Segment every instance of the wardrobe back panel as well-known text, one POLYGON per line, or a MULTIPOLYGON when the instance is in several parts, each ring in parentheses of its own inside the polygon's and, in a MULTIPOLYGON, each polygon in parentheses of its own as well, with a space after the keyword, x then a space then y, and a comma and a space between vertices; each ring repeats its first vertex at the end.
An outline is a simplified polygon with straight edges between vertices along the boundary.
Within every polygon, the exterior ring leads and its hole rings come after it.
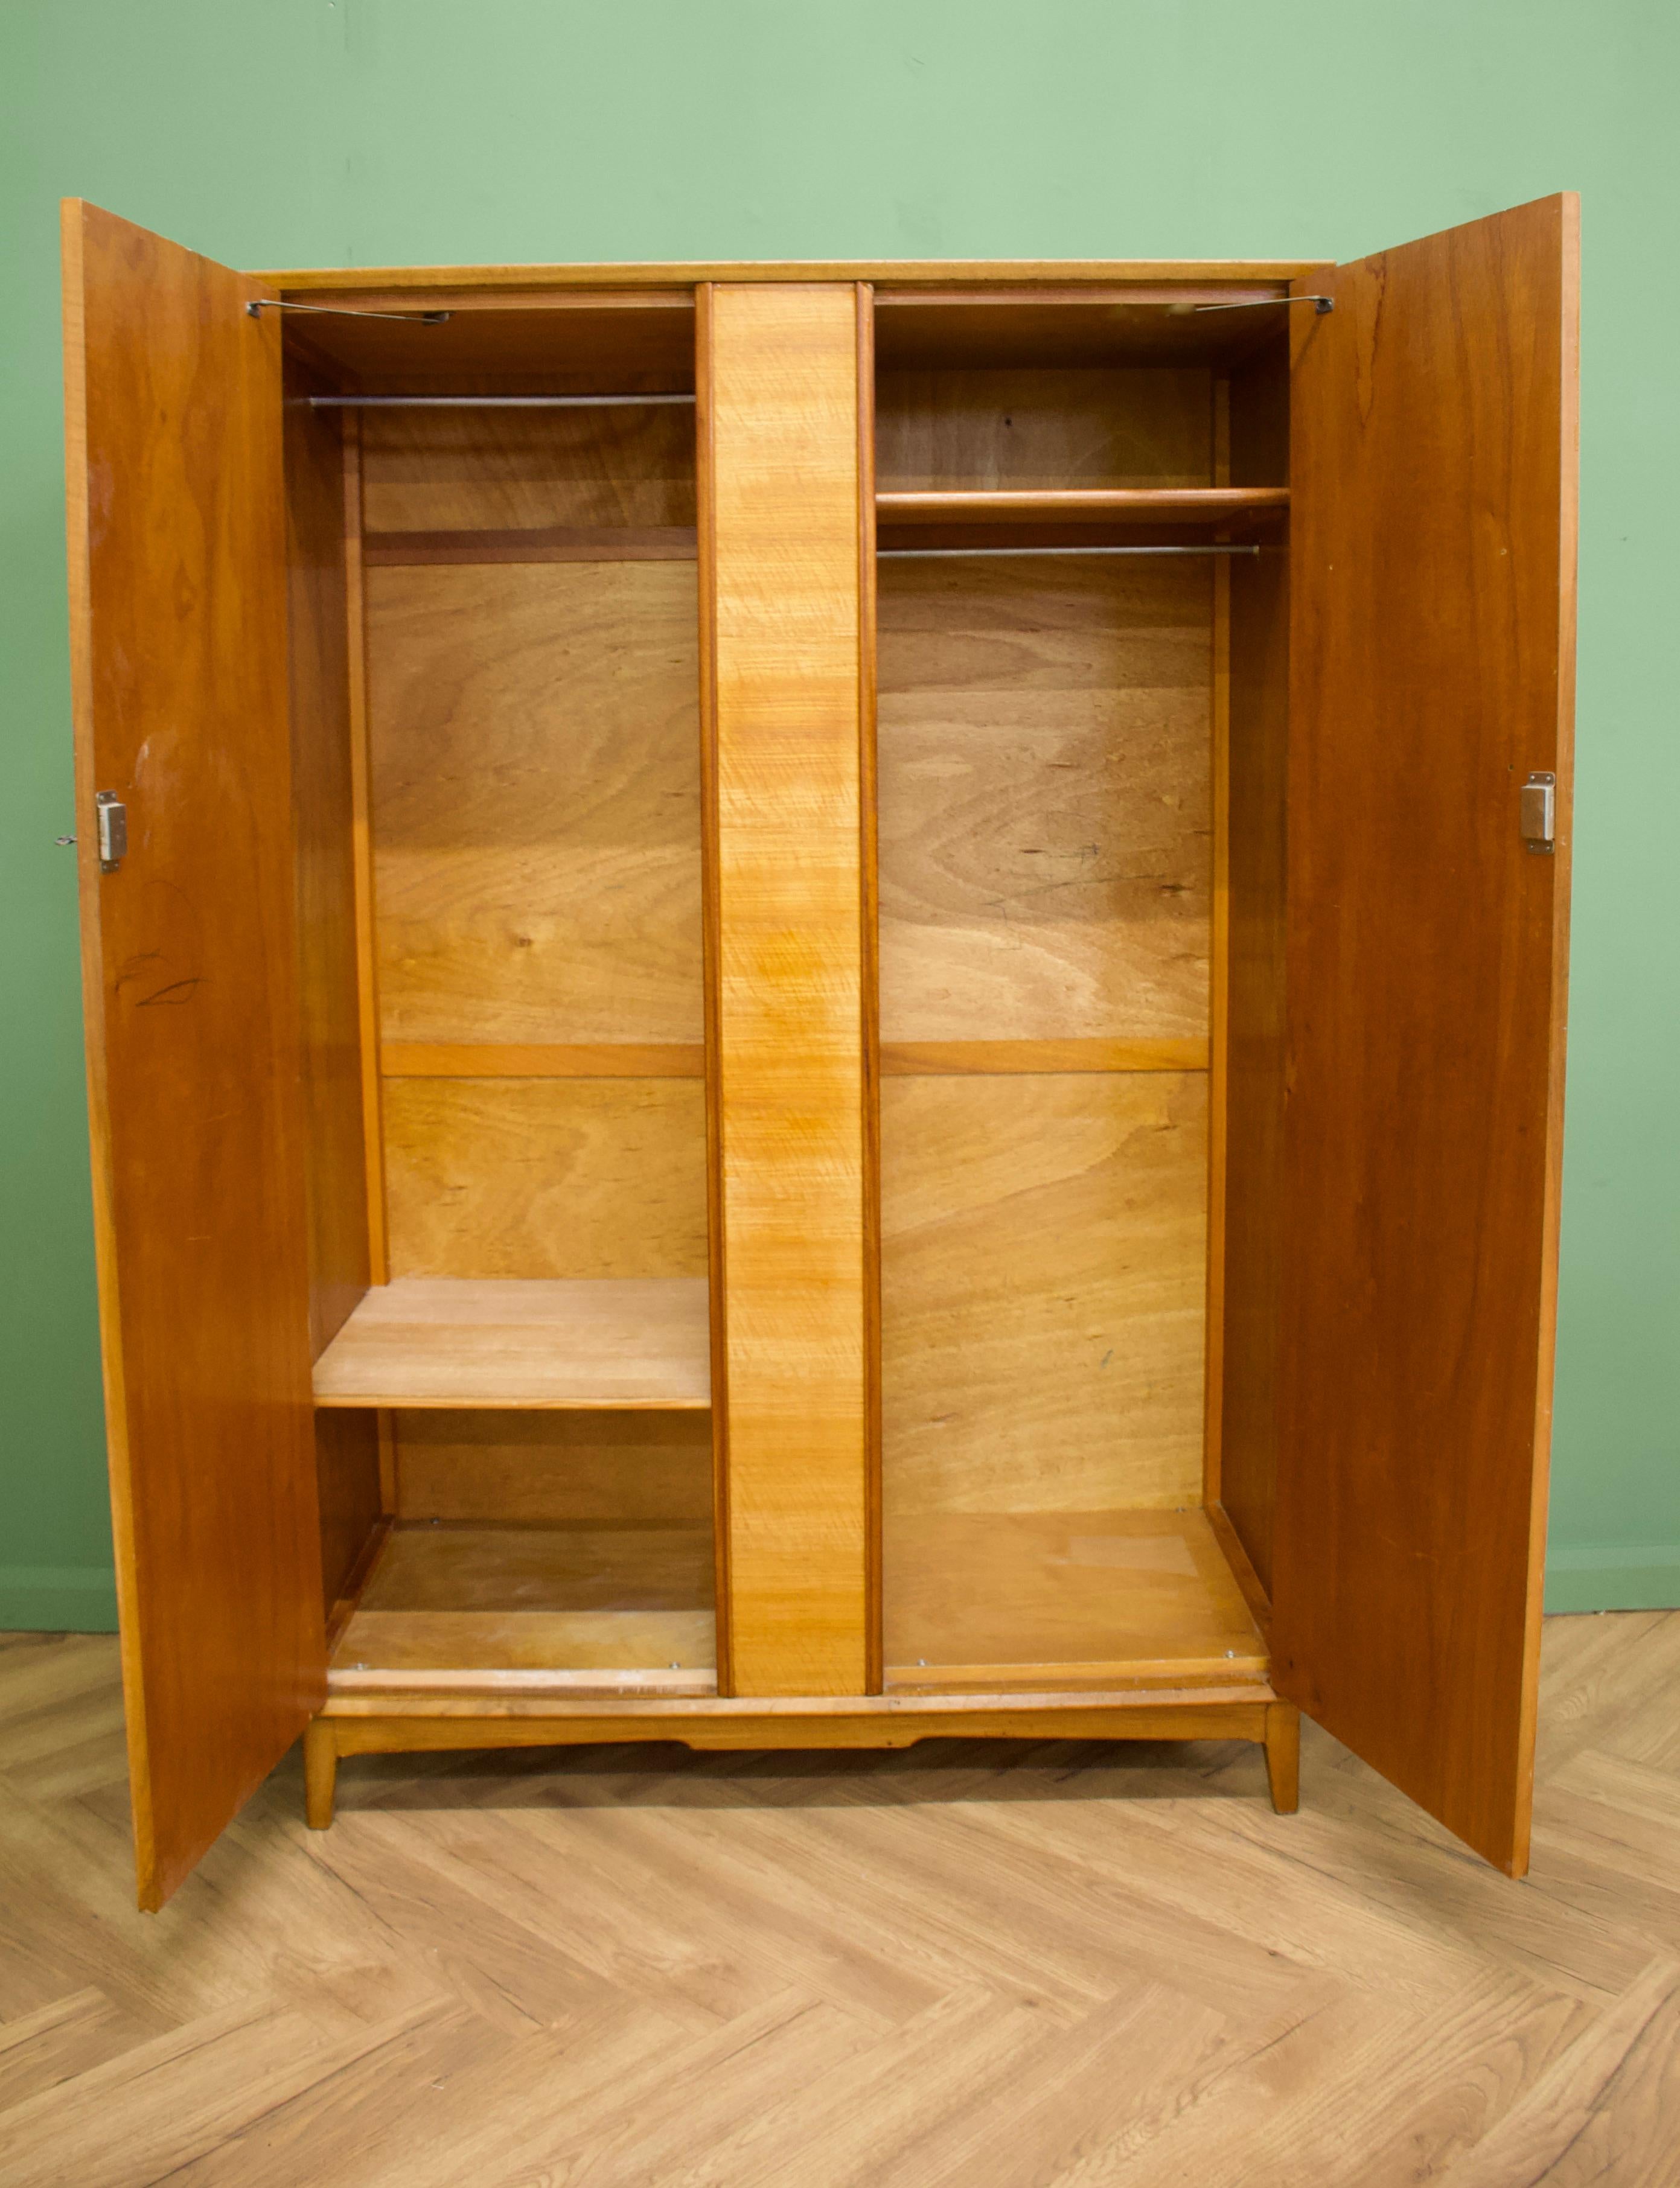
POLYGON ((596 562, 375 569, 369 572, 368 630, 381 1011, 385 1040, 452 1043, 692 1042, 702 1040, 696 605, 694 566, 683 562, 596 562))
POLYGON ((1174 1507, 1201 1501, 1207 1138, 1205 1074, 1127 1073, 888 1079, 882 1086, 883 1504, 889 1536, 894 1520, 944 1511, 1087 1510, 1121 1505, 1174 1507))
POLYGON ((364 519, 369 533, 540 528, 555 526, 694 526, 694 416, 691 406, 661 404, 644 408, 371 409, 364 412, 364 519))
POLYGON ((882 1035, 884 1041, 1207 1038, 1209 863, 1209 574, 1199 561, 1127 559, 886 561, 881 566, 879 740, 882 1035))
POLYGON ((497 1521, 509 1525, 663 1525, 711 1528, 713 1493, 710 1418, 706 1413, 428 1411, 401 1412, 395 1416, 398 1517, 413 1520, 497 1521))
POLYGON ((704 1087, 701 1079, 492 1078, 392 1078, 385 1082, 386 1152, 392 1275, 493 1278, 702 1277, 707 1271, 704 1087))
POLYGON ((1207 485, 1212 481, 1211 375, 1198 368, 1108 370, 1022 369, 883 371, 877 380, 877 466, 882 489, 950 488, 1159 487, 1207 485))
POLYGON ((1208 1131, 1205 1070, 1209 1034, 1212 582, 1198 561, 886 561, 881 572, 879 747, 882 1086, 883 1505, 888 1524, 929 1513, 1175 1506, 1200 1501, 1202 1466, 1208 1131), (1119 1056, 1168 1069, 1113 1070, 1119 1056))

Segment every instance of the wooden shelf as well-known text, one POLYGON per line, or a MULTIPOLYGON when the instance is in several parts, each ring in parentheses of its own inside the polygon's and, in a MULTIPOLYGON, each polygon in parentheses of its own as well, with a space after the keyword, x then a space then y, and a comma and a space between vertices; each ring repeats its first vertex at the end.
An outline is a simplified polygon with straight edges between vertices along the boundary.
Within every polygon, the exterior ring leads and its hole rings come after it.
POLYGON ((318 1406, 359 1407, 705 1408, 710 1403, 707 1280, 699 1278, 514 1281, 405 1278, 369 1290, 315 1366, 315 1396, 318 1406))
POLYGON ((876 498, 877 521, 882 525, 905 526, 998 523, 1209 526, 1283 513, 1288 507, 1289 490, 1284 487, 1130 489, 1129 488, 880 490, 876 498))
POLYGON ((708 1528, 504 1526, 443 1522, 398 1524, 391 1532, 359 1603, 333 1653, 328 1682, 335 1695, 369 1691, 600 1692, 705 1695, 716 1694, 713 1540, 708 1528))
POLYGON ((1194 1509, 888 1515, 883 1540, 884 1643, 887 1690, 938 1692, 1039 1690, 1135 1683, 1175 1687, 1264 1682, 1268 1651, 1204 1513, 1194 1509))

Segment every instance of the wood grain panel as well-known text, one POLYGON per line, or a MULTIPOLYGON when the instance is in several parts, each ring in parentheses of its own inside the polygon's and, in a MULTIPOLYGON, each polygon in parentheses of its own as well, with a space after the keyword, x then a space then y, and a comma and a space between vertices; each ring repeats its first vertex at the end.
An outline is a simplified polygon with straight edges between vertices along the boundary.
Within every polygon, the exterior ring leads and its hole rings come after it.
POLYGON ((1053 1687, 1065 1681, 1171 1683, 1265 1678, 1266 1650, 1201 1510, 1086 1510, 941 1513, 895 1519, 886 1540, 886 1654, 889 1689, 932 1691, 964 1685, 1053 1687))
POLYGON ((505 532, 576 527, 687 527, 695 524, 694 416, 685 405, 578 409, 372 409, 363 413, 366 525, 369 533, 505 532))
POLYGON ((705 1413, 414 1412, 398 1413, 394 1427, 400 1461, 399 1518, 547 1524, 607 1522, 711 1526, 712 1514, 711 1424, 705 1413))
POLYGON ((355 1592, 384 1524, 378 1418, 371 1413, 318 1411, 315 1416, 315 1442, 320 1520, 323 1601, 330 1626, 336 1612, 355 1592))
POLYGON ((1277 553, 1233 567, 1231 580, 1229 952, 1223 1311, 1225 1366, 1221 1397, 1220 1501, 1263 1587, 1271 1588, 1278 1452, 1277 1383, 1284 1210, 1283 1162, 1288 680, 1288 558, 1277 553))
POLYGON ((1198 565, 1007 561, 985 563, 890 562, 882 571, 880 617, 881 980, 882 1039, 888 1043, 984 1039, 1207 1038, 1211 580, 1198 565))
POLYGON ((851 288, 736 288, 711 290, 701 313, 706 363, 709 579, 719 939, 718 1002, 729 1463, 728 1551, 731 1683, 740 1695, 856 1693, 867 1678, 867 1407, 861 950, 858 302, 851 288))
POLYGON ((704 1284, 695 1278, 505 1281, 399 1278, 369 1291, 314 1369, 315 1402, 321 1407, 415 1408, 703 1408, 708 1404, 707 1301, 704 1284))
MULTIPOLYGON (((285 454, 292 781, 311 1259, 311 1353, 318 1359, 374 1278, 373 1236, 383 1242, 382 1193, 376 1234, 371 1223, 362 1046, 364 923, 358 916, 358 769, 363 757, 352 723, 351 651, 357 532, 346 522, 346 450, 339 421, 298 400, 322 383, 287 363, 285 454)), ((342 1621, 385 1525, 380 1428, 374 1416, 316 1415, 315 1440, 324 1602, 330 1637, 342 1621)))
POLYGON ((325 1689, 321 1554, 310 1398, 310 1269, 289 753, 285 534, 279 330, 245 313, 251 282, 75 200, 64 206, 69 548, 85 1009, 106 1409, 140 1903, 161 1905, 296 1736, 325 1689), (129 850, 118 871, 99 872, 93 800, 114 791, 127 805, 129 850))
POLYGON ((1292 426, 1294 497, 1288 836, 1287 1208, 1274 1634, 1285 1692, 1489 1858, 1519 1874, 1527 1859, 1549 1422, 1568 888, 1574 610, 1578 204, 1557 196, 1337 269, 1334 313, 1297 324, 1292 426), (1558 775, 1558 852, 1532 855, 1519 832, 1519 788, 1531 770, 1558 775), (1403 813, 1375 788, 1404 785, 1403 813))
POLYGON ((723 1209, 722 967, 719 769, 716 630, 713 601, 716 562, 715 420, 712 369, 712 292, 704 285, 696 290, 696 542, 701 609, 697 637, 700 674, 705 1095, 706 1098, 710 1389, 712 1402, 714 1577, 719 1693, 733 1692, 729 1359, 723 1209))
MULTIPOLYGON (((1230 564, 1223 560, 1213 567, 1210 744, 1211 804, 1209 972, 1209 1071, 1208 1090, 1208 1162, 1204 1482, 1204 1504, 1218 1504, 1222 1455, 1226 1168, 1229 1108, 1229 1002, 1231 829, 1231 602, 1230 564)), ((1215 471, 1223 476, 1228 463, 1229 414, 1228 383, 1221 378, 1215 385, 1215 471)))
POLYGON ((860 285, 857 297, 860 781, 860 1029, 863 1088, 862 1188, 864 1202, 864 1362, 865 1391, 865 1586, 864 1685, 871 1694, 881 1691, 884 1672, 882 1649, 882 1303, 880 1094, 882 1060, 880 1030, 878 782, 878 541, 876 521, 876 369, 873 289, 860 285))
POLYGON ((1277 331, 1263 336, 1228 375, 1229 481, 1237 487, 1273 485, 1288 480, 1289 474, 1289 324, 1296 313, 1281 314, 1277 331))
POLYGON ((882 493, 967 487, 973 488, 1208 487, 1210 483, 1210 377, 1198 367, 1121 370, 1062 369, 882 370, 877 382, 877 468, 882 493))
MULTIPOLYGON (((774 1697, 719 1706, 715 1700, 675 1696, 606 1702, 504 1693, 405 1695, 394 1678, 386 1690, 335 1693, 311 1729, 340 1755, 617 1744, 673 1739, 701 1752, 900 1750, 930 1738, 1072 1741, 1265 1740, 1271 1701, 1269 1689, 1243 1681, 1220 1689, 1138 1689, 998 1698, 965 1695, 817 1698, 781 1706, 774 1697)), ((316 1829, 332 1822, 330 1804, 316 1829)))
POLYGON ((374 849, 373 783, 368 684, 368 628, 362 512, 362 463, 359 420, 346 420, 343 425, 344 558, 347 634, 348 725, 351 754, 351 824, 358 998, 358 1042, 370 1277, 375 1284, 387 1281, 389 1263, 384 1159, 383 1103, 379 1068, 380 1004, 378 973, 378 932, 374 849))
POLYGON ((392 1275, 476 1277, 687 1277, 704 1272, 707 1252, 703 1092, 699 1080, 415 1078, 385 1081, 387 1170, 392 1275))
POLYGON ((702 1017, 695 574, 679 562, 379 570, 368 576, 382 1036, 392 1041, 700 1041, 702 1017))
POLYGON ((365 1289, 370 1277, 362 1097, 357 940, 342 443, 335 419, 310 410, 298 399, 317 383, 289 369, 285 443, 291 764, 302 1055, 307 1142, 312 1354, 318 1356, 365 1289))
POLYGON ((882 1089, 884 1504, 888 1544, 899 1521, 940 1512, 1068 1510, 1195 1504, 1200 1498, 1206 1164, 1204 1075, 1132 1074, 886 1080, 882 1089))

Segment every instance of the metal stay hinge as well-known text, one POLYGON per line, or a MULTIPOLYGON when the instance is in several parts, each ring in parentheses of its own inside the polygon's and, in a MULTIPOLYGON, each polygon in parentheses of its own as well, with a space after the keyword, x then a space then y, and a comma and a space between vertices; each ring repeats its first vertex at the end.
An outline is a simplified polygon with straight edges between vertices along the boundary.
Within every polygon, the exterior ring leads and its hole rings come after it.
POLYGON ((128 849, 126 807, 115 792, 99 791, 95 797, 98 850, 100 872, 110 873, 116 871, 128 849))
POLYGON ((1528 852, 1538 854, 1552 854, 1555 847, 1555 775, 1548 772, 1530 773, 1519 792, 1520 832, 1528 852))

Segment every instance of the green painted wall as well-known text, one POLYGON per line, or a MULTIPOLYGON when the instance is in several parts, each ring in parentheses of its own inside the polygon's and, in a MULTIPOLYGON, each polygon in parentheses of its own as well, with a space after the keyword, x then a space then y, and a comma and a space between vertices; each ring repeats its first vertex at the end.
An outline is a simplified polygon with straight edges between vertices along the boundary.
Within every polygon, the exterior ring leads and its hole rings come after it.
POLYGON ((85 1151, 71 859, 52 841, 72 826, 63 569, 55 200, 75 193, 234 265, 823 256, 1321 256, 1347 258, 1566 186, 1583 192, 1586 264, 1576 923, 1551 1593, 1560 1609, 1680 1603, 1680 978, 1672 817, 1680 809, 1680 527, 1675 524, 1680 231, 1672 87, 1680 78, 1680 9, 1665 0, 7 0, 0 8, 0 1627, 111 1622, 85 1151))

